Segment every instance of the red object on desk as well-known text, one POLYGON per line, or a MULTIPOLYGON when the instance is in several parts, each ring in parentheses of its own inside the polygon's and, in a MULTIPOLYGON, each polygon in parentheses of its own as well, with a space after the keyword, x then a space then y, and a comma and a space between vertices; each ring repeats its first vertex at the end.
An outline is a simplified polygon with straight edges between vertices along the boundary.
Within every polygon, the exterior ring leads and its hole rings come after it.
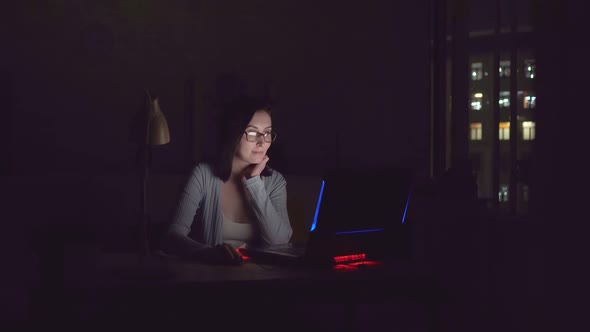
POLYGON ((237 248, 236 251, 240 254, 242 258, 245 262, 250 260, 250 257, 249 257, 244 254, 244 250, 241 249, 243 248, 237 248))
POLYGON ((357 254, 353 254, 337 256, 334 256, 333 259, 335 263, 341 263, 350 262, 361 261, 366 259, 366 254, 364 253, 361 253, 357 254))

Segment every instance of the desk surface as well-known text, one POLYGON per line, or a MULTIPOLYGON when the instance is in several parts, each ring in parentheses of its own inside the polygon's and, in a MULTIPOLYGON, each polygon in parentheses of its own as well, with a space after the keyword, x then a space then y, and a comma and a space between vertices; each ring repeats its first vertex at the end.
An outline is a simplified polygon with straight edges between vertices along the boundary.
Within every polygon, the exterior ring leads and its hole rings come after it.
POLYGON ((193 319, 196 310, 200 318, 216 323, 225 319, 223 312, 228 303, 247 303, 242 318, 257 317, 261 309, 280 320, 299 305, 305 308, 312 304, 349 304, 354 306, 359 303, 407 303, 408 301, 425 305, 431 321, 435 322, 438 304, 446 300, 435 279, 423 270, 402 262, 354 271, 261 265, 251 262, 238 266, 211 266, 169 257, 152 256, 142 264, 136 254, 99 254, 88 264, 65 264, 63 287, 47 292, 43 291, 37 294, 35 314, 40 319, 70 319, 74 317, 125 319, 129 321, 157 317, 163 320, 181 321, 193 319))
POLYGON ((388 262, 380 265, 353 269, 316 268, 297 266, 269 265, 247 262, 238 266, 213 266, 160 255, 154 255, 141 262, 137 255, 124 253, 108 253, 95 256, 94 264, 76 264, 72 262, 65 264, 64 281, 66 286, 73 287, 92 287, 124 285, 130 283, 169 284, 196 283, 243 282, 292 281, 299 280, 318 281, 349 280, 354 281, 387 279, 385 280, 418 279, 423 280, 432 279, 426 269, 402 261, 396 262, 388 262))
POLYGON ((142 264, 136 254, 103 254, 98 256, 96 264, 89 264, 87 268, 76 267, 65 271, 63 287, 60 287, 62 294, 75 297, 85 296, 133 299, 147 292, 152 297, 190 302, 192 298, 209 299, 208 301, 220 301, 224 298, 253 298, 257 301, 272 301, 276 298, 282 299, 287 298, 303 301, 339 303, 346 302, 438 302, 445 301, 448 297, 438 284, 436 279, 424 270, 403 262, 393 262, 376 267, 371 267, 354 271, 283 266, 262 265, 251 262, 238 266, 212 266, 169 257, 152 256, 142 264))

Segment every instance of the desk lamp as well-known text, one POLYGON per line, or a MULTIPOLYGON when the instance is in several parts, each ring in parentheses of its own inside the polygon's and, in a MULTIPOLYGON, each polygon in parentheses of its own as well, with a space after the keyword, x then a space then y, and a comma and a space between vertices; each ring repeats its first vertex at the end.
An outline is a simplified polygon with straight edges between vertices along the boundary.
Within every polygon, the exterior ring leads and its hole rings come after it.
POLYGON ((154 97, 146 90, 146 97, 144 105, 132 122, 131 133, 132 140, 138 144, 138 160, 141 165, 140 215, 139 234, 135 234, 138 238, 137 246, 138 264, 131 263, 114 270, 125 278, 129 278, 138 280, 153 279, 162 279, 171 277, 175 274, 164 266, 158 264, 157 259, 151 259, 153 255, 150 248, 150 228, 151 220, 148 207, 148 181, 151 163, 151 159, 152 149, 156 146, 164 145, 170 143, 170 137, 167 122, 160 108, 158 97, 154 97))
POLYGON ((152 147, 168 144, 170 141, 169 131, 166 119, 159 106, 159 101, 157 97, 153 98, 146 89, 147 101, 147 115, 145 121, 145 138, 143 146, 143 163, 141 197, 141 223, 140 227, 141 253, 142 257, 150 256, 149 232, 150 224, 150 218, 147 201, 148 194, 148 180, 151 161, 152 147))

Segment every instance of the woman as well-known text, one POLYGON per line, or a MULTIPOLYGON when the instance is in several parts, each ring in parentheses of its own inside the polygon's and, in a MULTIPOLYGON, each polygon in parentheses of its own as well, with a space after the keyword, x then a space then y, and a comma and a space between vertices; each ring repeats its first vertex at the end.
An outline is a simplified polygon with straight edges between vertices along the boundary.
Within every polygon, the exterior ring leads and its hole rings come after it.
POLYGON ((242 259, 236 248, 256 243, 281 244, 289 242, 292 232, 287 210, 286 180, 280 173, 267 166, 269 159, 267 152, 276 137, 276 133, 272 131, 271 110, 268 104, 254 98, 242 97, 231 103, 226 109, 220 123, 219 137, 221 145, 220 153, 214 161, 196 164, 183 190, 171 225, 161 246, 166 253, 207 262, 224 264, 241 263, 242 259))

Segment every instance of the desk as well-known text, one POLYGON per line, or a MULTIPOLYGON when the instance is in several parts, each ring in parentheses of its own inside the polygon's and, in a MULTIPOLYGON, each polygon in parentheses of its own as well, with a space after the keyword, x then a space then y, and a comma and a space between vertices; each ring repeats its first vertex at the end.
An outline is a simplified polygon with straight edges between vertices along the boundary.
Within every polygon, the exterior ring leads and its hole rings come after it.
POLYGON ((297 310, 313 304, 337 304, 342 311, 333 315, 339 319, 333 326, 345 326, 351 330, 357 330, 356 305, 363 303, 413 302, 423 305, 426 316, 426 330, 437 330, 439 304, 445 299, 432 277, 400 262, 396 265, 386 264, 380 267, 356 271, 344 271, 261 265, 249 262, 239 266, 212 266, 166 257, 155 256, 145 261, 143 267, 168 272, 166 278, 151 278, 129 273, 138 270, 139 262, 137 256, 129 254, 102 254, 97 257, 96 264, 89 264, 86 268, 66 269, 63 286, 37 291, 37 319, 48 321, 68 321, 77 320, 100 321, 111 320, 124 321, 134 325, 139 321, 149 325, 160 323, 198 326, 204 322, 217 326, 221 324, 237 327, 250 323, 257 324, 258 331, 262 320, 272 330, 281 330, 285 327, 310 329, 310 321, 296 317, 297 310))

